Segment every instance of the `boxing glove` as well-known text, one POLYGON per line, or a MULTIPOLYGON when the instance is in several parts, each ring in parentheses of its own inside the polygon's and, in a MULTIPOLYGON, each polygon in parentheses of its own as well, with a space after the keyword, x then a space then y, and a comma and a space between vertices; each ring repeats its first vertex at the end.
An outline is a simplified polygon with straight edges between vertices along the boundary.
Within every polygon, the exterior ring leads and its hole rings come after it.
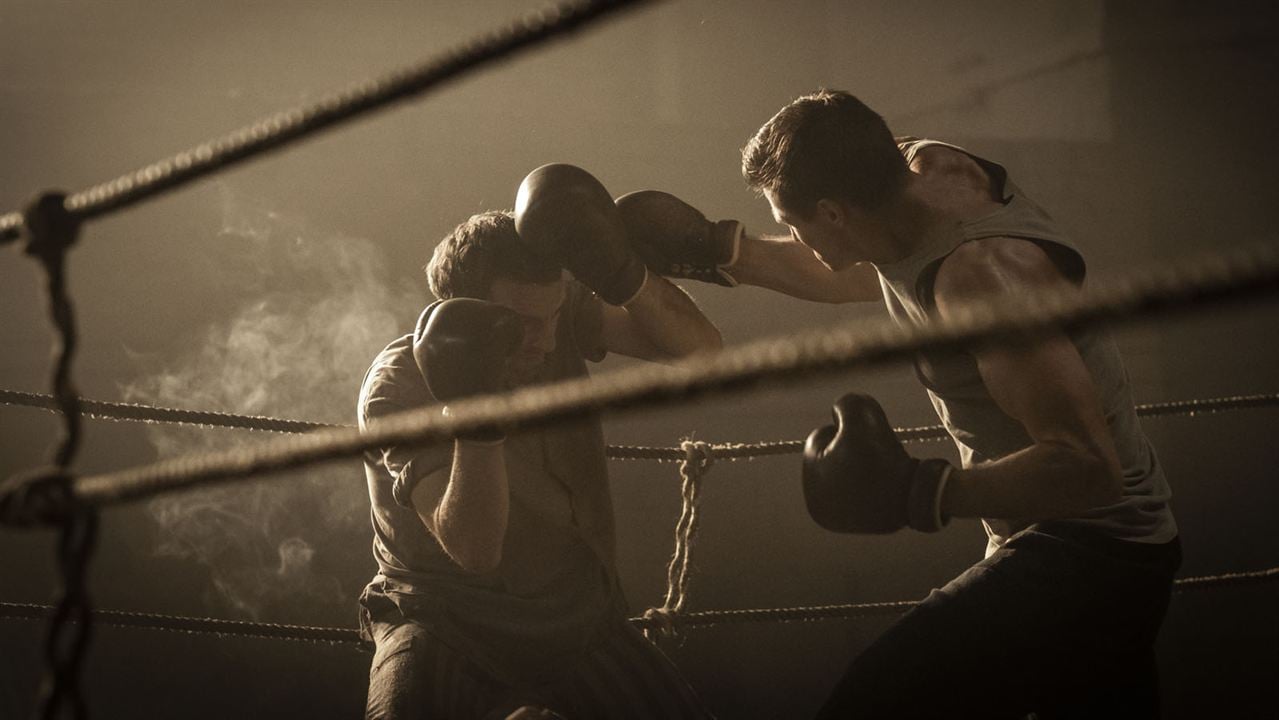
MULTIPOLYGON (((458 298, 433 302, 421 314, 414 329, 412 350, 415 362, 431 394, 442 404, 472 396, 498 392, 504 389, 507 361, 519 348, 523 340, 523 324, 517 313, 509 309, 489 302, 467 298, 458 298)), ((411 471, 411 463, 393 479, 392 494, 397 504, 413 509, 412 493, 422 477, 411 471)), ((500 428, 491 427, 457 435, 461 440, 494 444, 502 442, 506 435, 500 428)))
POLYGON ((949 521, 941 512, 941 498, 952 467, 947 461, 938 459, 918 460, 909 456, 895 435, 880 405, 872 397, 849 393, 837 400, 832 409, 834 424, 817 428, 808 437, 804 446, 802 478, 804 496, 810 516, 822 527, 836 532, 855 533, 890 533, 907 526, 925 532, 936 532, 949 521))
POLYGON ((698 210, 671 194, 654 190, 645 190, 626 194, 615 200, 632 246, 651 271, 666 277, 688 278, 730 287, 738 283, 726 269, 736 261, 744 229, 742 224, 735 220, 710 221, 698 210))
POLYGON ((616 207, 606 189, 590 174, 578 167, 565 164, 550 164, 534 169, 522 182, 517 193, 515 213, 517 235, 536 253, 561 265, 605 301, 613 305, 624 305, 638 294, 643 285, 647 270, 627 241, 626 232, 616 207))
MULTIPOLYGON (((518 314, 508 308, 485 301, 468 298, 456 298, 432 303, 420 316, 413 337, 414 358, 432 395, 442 404, 473 396, 499 392, 504 389, 508 361, 519 349, 523 340, 523 323, 518 314)), ((497 440, 503 437, 499 430, 477 432, 475 439, 497 440)))

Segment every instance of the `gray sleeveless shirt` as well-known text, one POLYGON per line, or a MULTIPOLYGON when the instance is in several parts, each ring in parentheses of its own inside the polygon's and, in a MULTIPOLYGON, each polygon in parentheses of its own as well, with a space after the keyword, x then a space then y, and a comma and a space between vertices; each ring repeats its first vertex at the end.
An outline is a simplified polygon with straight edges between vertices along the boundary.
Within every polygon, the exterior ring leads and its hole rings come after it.
MULTIPOLYGON (((934 277, 943 260, 961 244, 977 239, 1000 236, 1026 239, 1041 247, 1066 277, 1079 285, 1085 277, 1085 264, 1081 254, 1043 209, 1035 205, 1008 177, 1005 168, 950 145, 930 140, 911 139, 898 144, 909 165, 920 150, 934 144, 965 152, 984 168, 1003 202, 1003 207, 983 217, 957 225, 953 231, 940 233, 906 258, 890 264, 877 265, 886 304, 893 319, 901 324, 922 324, 935 313, 932 290, 934 277)), ((1170 490, 1154 450, 1141 429, 1135 410, 1127 375, 1115 343, 1103 330, 1083 330, 1070 335, 1097 387, 1123 472, 1123 496, 1116 504, 1087 511, 1064 521, 1089 527, 1111 537, 1143 543, 1167 543, 1178 534, 1169 506, 1170 490)), ((1002 412, 988 393, 970 353, 954 352, 921 354, 915 361, 916 371, 946 429, 956 443, 964 467, 1004 457, 1033 444, 1022 424, 1002 412)), ((1015 532, 1031 524, 1027 520, 985 519, 989 554, 1015 532)))

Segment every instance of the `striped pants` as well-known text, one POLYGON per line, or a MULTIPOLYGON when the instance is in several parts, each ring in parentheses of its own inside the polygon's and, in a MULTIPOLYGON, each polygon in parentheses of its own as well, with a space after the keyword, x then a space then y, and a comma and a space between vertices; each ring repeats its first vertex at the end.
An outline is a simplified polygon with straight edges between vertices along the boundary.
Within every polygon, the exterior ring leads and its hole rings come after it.
POLYGON ((434 637, 421 626, 411 622, 388 623, 374 622, 370 630, 377 647, 371 667, 366 719, 421 720, 428 718, 500 720, 524 704, 550 709, 568 720, 581 718, 654 719, 712 718, 670 660, 629 624, 619 619, 613 629, 569 671, 543 686, 514 688, 504 685, 434 637))

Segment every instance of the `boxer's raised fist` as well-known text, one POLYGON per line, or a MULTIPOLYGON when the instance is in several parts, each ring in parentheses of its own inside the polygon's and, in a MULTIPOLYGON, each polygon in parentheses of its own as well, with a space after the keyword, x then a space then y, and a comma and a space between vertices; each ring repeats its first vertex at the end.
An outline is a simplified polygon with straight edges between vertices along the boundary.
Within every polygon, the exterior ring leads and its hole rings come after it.
POLYGON ((666 277, 689 278, 731 287, 738 285, 728 269, 736 261, 743 233, 743 225, 735 220, 710 221, 700 211, 671 194, 655 190, 643 190, 622 195, 616 201, 632 245, 650 270, 666 277))
POLYGON ((515 222, 518 235, 534 252, 559 264, 606 302, 615 305, 624 305, 635 297, 643 286, 646 274, 645 266, 629 245, 621 218, 608 192, 591 174, 573 165, 551 164, 537 168, 525 177, 518 190, 515 209, 515 222))

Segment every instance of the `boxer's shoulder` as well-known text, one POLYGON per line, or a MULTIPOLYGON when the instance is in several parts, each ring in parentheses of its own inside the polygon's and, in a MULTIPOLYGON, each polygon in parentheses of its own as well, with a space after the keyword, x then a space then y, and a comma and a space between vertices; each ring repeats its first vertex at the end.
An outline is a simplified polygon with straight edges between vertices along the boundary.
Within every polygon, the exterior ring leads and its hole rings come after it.
POLYGON ((972 192, 984 198, 992 197, 993 182, 984 168, 967 153, 944 145, 929 145, 919 149, 912 158, 910 169, 922 177, 945 184, 957 190, 972 192))
POLYGON ((996 182, 983 165, 964 151, 944 145, 926 145, 914 153, 909 166, 911 171, 918 177, 931 204, 961 221, 970 221, 996 211, 1002 204, 999 200, 996 182))

